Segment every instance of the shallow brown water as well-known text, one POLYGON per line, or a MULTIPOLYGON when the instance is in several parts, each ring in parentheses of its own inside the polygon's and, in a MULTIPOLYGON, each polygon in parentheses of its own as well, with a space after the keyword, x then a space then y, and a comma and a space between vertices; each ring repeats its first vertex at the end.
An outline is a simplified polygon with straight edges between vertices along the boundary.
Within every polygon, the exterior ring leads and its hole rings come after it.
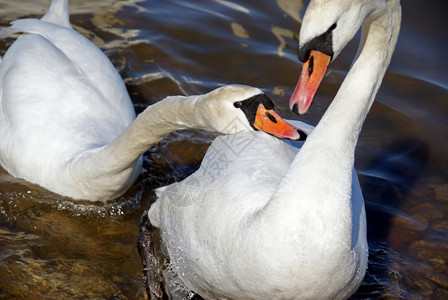
MULTIPOLYGON (((367 205, 368 235, 370 250, 369 268, 362 286, 353 298, 377 298, 448 299, 448 181, 448 162, 446 152, 448 145, 448 36, 446 16, 448 4, 440 0, 423 3, 417 0, 403 0, 403 25, 397 48, 388 72, 361 134, 356 155, 356 165, 367 205)), ((302 4, 297 0, 257 1, 253 0, 225 1, 149 1, 79 0, 70 2, 71 20, 75 27, 106 52, 125 80, 138 112, 168 95, 203 93, 226 83, 242 83, 260 87, 271 95, 285 117, 294 118, 287 108, 288 98, 297 79, 300 66, 295 55, 302 4)), ((12 177, 0 169, 0 298, 52 299, 73 298, 143 299, 145 294, 136 242, 140 218, 154 200, 153 189, 185 177, 197 168, 203 153, 213 136, 202 132, 188 131, 170 135, 145 155, 145 169, 139 181, 124 197, 106 204, 74 202, 12 177)), ((300 119, 316 124, 330 102, 349 67, 357 44, 352 42, 333 65, 310 112, 300 119)), ((15 1, 5 0, 0 3, 0 26, 5 27, 9 21, 24 17, 41 17, 50 1, 38 0, 15 1)), ((1 56, 14 39, 0 41, 1 56)))

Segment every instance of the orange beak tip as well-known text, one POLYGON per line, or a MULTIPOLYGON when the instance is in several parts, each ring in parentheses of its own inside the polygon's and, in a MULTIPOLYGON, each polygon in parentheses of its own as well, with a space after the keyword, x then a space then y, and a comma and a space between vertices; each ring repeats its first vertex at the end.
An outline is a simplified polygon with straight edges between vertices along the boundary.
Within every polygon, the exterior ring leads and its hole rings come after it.
POLYGON ((292 129, 287 132, 285 132, 281 138, 286 139, 297 141, 305 141, 307 138, 308 134, 303 130, 298 128, 291 125, 292 129))
POLYGON ((299 137, 298 141, 305 141, 307 139, 308 135, 306 132, 300 129, 297 129, 297 133, 298 132, 300 137, 299 137))
POLYGON ((264 106, 260 104, 259 108, 258 108, 256 117, 254 127, 260 130, 279 138, 302 141, 306 139, 307 133, 303 130, 297 128, 293 126, 287 122, 282 118, 273 110, 266 110, 264 106))

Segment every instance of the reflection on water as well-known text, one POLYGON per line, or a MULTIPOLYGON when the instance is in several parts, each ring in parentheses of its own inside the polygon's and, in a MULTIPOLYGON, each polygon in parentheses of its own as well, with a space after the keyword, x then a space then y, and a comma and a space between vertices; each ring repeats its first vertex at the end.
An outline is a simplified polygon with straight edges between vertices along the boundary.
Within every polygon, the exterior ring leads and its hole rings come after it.
MULTIPOLYGON (((397 49, 386 77, 362 131, 356 154, 356 164, 366 201, 370 250, 369 268, 362 286, 352 298, 448 298, 447 264, 448 260, 448 191, 446 150, 448 146, 448 119, 447 38, 445 15, 447 4, 439 0, 423 8, 418 0, 403 1, 403 26, 397 49), (428 21, 416 26, 417 17, 428 21)), ((143 1, 80 0, 70 1, 73 26, 103 49, 123 76, 138 113, 167 95, 202 93, 227 83, 243 83, 260 87, 270 94, 284 116, 294 118, 288 110, 287 101, 298 76, 300 66, 295 55, 302 2, 294 0, 280 0, 259 5, 259 1, 244 0, 234 1, 143 1)), ((185 177, 197 168, 202 156, 213 136, 199 131, 186 131, 170 135, 145 155, 145 169, 139 182, 121 198, 106 204, 72 202, 0 171, 0 298, 144 298, 145 289, 142 282, 141 263, 136 246, 140 218, 154 200, 153 189, 185 177)), ((331 67, 314 106, 302 119, 315 125, 330 102, 349 67, 357 46, 353 42, 331 67)), ((0 3, 0 27, 17 18, 41 16, 50 2, 45 0, 6 1, 0 3)), ((13 39, 0 40, 0 56, 8 48, 13 39)))

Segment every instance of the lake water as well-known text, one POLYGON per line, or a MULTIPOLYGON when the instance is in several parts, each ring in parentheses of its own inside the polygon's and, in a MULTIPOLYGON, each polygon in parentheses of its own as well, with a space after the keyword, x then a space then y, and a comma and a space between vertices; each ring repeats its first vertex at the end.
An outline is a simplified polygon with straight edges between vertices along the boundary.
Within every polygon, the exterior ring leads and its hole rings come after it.
MULTIPOLYGON (((447 2, 442 0, 427 1, 403 0, 403 25, 397 48, 379 93, 365 123, 356 152, 356 165, 367 206, 368 236, 370 248, 369 267, 363 284, 352 299, 380 298, 385 299, 448 299, 448 154, 448 39, 447 2)), ((257 1, 253 0, 141 1, 79 0, 70 2, 71 18, 74 28, 89 38, 109 56, 126 83, 137 112, 169 95, 204 93, 223 84, 240 83, 260 87, 270 95, 285 118, 296 118, 288 109, 288 99, 296 82, 301 65, 295 55, 303 6, 300 0, 257 1)), ((188 131, 171 134, 145 154, 145 169, 138 183, 120 199, 105 204, 76 202, 60 197, 27 182, 12 177, 0 168, 0 299, 54 299, 70 298, 145 299, 145 289, 142 279, 142 267, 136 244, 140 219, 155 198, 153 189, 184 178, 195 171, 213 135, 197 131, 188 131)), ((349 67, 357 46, 354 41, 331 66, 312 108, 301 120, 316 124, 333 98, 349 67)), ((43 0, 3 0, 0 4, 0 26, 4 27, 11 21, 18 18, 42 16, 50 2, 43 0)), ((0 56, 4 53, 14 39, 0 40, 0 56)))

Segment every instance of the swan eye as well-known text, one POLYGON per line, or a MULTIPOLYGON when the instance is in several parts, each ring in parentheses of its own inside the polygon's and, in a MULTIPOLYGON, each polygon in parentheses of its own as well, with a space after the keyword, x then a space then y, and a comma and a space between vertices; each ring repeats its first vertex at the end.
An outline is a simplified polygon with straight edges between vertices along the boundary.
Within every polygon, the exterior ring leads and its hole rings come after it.
POLYGON ((329 32, 332 31, 337 27, 337 23, 334 23, 328 30, 329 32))
POLYGON ((234 107, 237 108, 241 108, 242 106, 242 102, 240 101, 233 103, 234 107))

